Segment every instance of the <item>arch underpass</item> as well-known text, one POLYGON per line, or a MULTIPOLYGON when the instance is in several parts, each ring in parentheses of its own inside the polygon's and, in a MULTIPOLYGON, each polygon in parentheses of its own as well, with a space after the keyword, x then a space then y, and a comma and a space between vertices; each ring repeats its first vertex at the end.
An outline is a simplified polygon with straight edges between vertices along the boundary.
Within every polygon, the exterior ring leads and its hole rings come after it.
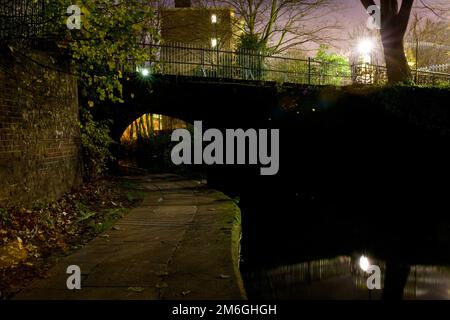
POLYGON ((117 142, 125 130, 133 121, 145 114, 158 114, 179 119, 192 124, 195 120, 201 120, 206 127, 226 128, 249 127, 269 127, 270 123, 279 112, 279 103, 282 99, 281 88, 271 82, 254 82, 250 83, 245 81, 221 82, 209 82, 205 79, 177 76, 153 76, 149 79, 142 79, 135 77, 130 81, 124 84, 124 94, 125 104, 108 104, 96 110, 95 115, 96 119, 111 119, 111 134, 117 142))

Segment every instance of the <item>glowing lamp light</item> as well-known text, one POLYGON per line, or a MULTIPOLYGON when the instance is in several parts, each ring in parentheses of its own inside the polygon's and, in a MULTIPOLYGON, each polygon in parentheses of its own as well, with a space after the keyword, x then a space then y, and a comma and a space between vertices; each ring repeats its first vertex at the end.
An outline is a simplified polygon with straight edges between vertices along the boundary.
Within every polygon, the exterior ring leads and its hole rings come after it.
POLYGON ((211 39, 211 46, 212 48, 216 48, 218 43, 217 39, 216 38, 212 38, 214 39, 211 39))
POLYGON ((217 15, 216 14, 212 14, 211 17, 211 22, 212 24, 216 24, 217 22, 217 15))
POLYGON ((365 272, 369 269, 370 265, 369 259, 365 256, 364 255, 360 257, 359 261, 359 265, 361 269, 365 272))
POLYGON ((139 72, 140 72, 142 76, 146 77, 149 76, 150 72, 149 69, 145 68, 141 68, 139 72))
POLYGON ((361 54, 365 55, 370 53, 372 50, 374 46, 372 41, 368 39, 366 39, 361 41, 360 41, 358 45, 358 50, 361 54))

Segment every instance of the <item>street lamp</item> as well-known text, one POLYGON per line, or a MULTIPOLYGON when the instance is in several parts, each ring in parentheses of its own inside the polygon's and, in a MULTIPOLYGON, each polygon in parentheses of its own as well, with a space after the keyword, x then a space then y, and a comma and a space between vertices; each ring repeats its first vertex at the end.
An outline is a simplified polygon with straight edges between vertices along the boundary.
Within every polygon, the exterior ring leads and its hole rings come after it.
POLYGON ((211 41, 211 47, 213 48, 217 48, 218 42, 217 38, 212 38, 211 41))
POLYGON ((146 68, 142 68, 140 71, 140 73, 143 75, 141 76, 147 77, 150 73, 150 71, 146 68))
POLYGON ((371 54, 374 47, 373 41, 369 39, 364 39, 360 41, 358 45, 358 50, 361 55, 361 56, 363 63, 367 63, 370 64, 372 59, 371 58, 371 54))
POLYGON ((150 74, 150 69, 146 67, 138 67, 136 70, 140 75, 144 77, 148 77, 150 74))

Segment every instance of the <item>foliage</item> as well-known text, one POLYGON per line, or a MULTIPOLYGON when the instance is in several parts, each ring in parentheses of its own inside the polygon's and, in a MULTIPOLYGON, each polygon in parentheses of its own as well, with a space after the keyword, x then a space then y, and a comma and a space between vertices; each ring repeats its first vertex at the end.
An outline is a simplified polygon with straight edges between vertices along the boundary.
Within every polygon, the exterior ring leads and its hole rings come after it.
POLYGON ((268 50, 264 42, 261 41, 258 35, 252 34, 244 34, 239 37, 239 38, 237 46, 237 50, 240 51, 245 50, 261 52, 267 52, 268 50))
POLYGON ((240 67, 246 78, 262 79, 264 74, 264 65, 265 61, 264 56, 269 52, 264 42, 261 41, 258 35, 244 34, 240 36, 237 47, 238 57, 237 62, 240 67))
POLYGON ((445 136, 450 136, 450 108, 443 101, 450 99, 450 90, 448 86, 434 87, 420 87, 409 85, 398 85, 385 87, 378 90, 368 96, 372 103, 384 106, 388 112, 417 126, 445 136))
POLYGON ((113 160, 113 158, 110 152, 109 148, 113 142, 109 134, 109 128, 106 122, 101 123, 94 121, 92 114, 87 109, 81 109, 81 138, 84 162, 84 170, 83 175, 86 180, 90 180, 99 176, 105 171, 109 162, 113 160))
POLYGON ((9 217, 7 209, 3 208, 0 208, 0 222, 7 222, 9 217))
POLYGON ((325 45, 321 45, 316 55, 315 59, 321 63, 315 66, 313 71, 319 79, 314 79, 319 81, 316 83, 324 83, 328 84, 341 85, 342 81, 346 78, 350 78, 351 69, 350 64, 347 58, 343 56, 333 53, 328 52, 329 48, 325 45))
POLYGON ((151 39, 156 40, 158 33, 153 23, 154 9, 149 5, 145 5, 139 0, 79 0, 75 2, 68 0, 22 0, 30 7, 41 16, 27 16, 28 11, 24 12, 24 18, 14 20, 14 27, 22 33, 7 37, 7 44, 24 54, 28 54, 28 48, 22 45, 33 41, 23 41, 23 38, 38 39, 47 52, 56 47, 59 52, 69 56, 73 63, 72 73, 78 76, 85 95, 91 107, 97 101, 110 100, 114 102, 122 102, 122 82, 125 72, 134 72, 136 67, 154 60, 154 52, 142 44, 151 39), (67 8, 74 4, 78 5, 81 9, 81 28, 70 30, 67 26, 68 19, 67 8), (39 12, 42 4, 44 9, 39 12), (33 29, 40 30, 34 33, 33 29))
POLYGON ((153 9, 147 5, 143 5, 141 1, 135 0, 122 0, 112 4, 110 0, 81 0, 80 4, 83 12, 83 21, 81 30, 68 31, 70 40, 66 47, 77 64, 79 75, 90 99, 102 101, 108 99, 114 102, 122 102, 122 82, 123 72, 134 72, 134 65, 139 66, 154 60, 154 52, 142 45, 150 34, 154 37, 156 32, 155 28, 151 23, 154 13, 153 9))

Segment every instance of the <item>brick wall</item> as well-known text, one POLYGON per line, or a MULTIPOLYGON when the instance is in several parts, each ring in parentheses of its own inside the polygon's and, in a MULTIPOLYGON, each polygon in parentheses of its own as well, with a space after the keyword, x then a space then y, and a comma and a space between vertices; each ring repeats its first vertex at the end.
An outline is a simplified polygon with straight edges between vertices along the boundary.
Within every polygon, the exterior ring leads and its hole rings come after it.
POLYGON ((46 200, 55 199, 81 182, 80 137, 78 122, 78 105, 76 80, 66 72, 57 71, 59 69, 68 70, 57 65, 51 57, 40 53, 27 54, 28 58, 18 54, 0 53, 0 207, 15 205, 30 205, 37 199, 46 200), (44 67, 48 65, 52 68, 44 67))

